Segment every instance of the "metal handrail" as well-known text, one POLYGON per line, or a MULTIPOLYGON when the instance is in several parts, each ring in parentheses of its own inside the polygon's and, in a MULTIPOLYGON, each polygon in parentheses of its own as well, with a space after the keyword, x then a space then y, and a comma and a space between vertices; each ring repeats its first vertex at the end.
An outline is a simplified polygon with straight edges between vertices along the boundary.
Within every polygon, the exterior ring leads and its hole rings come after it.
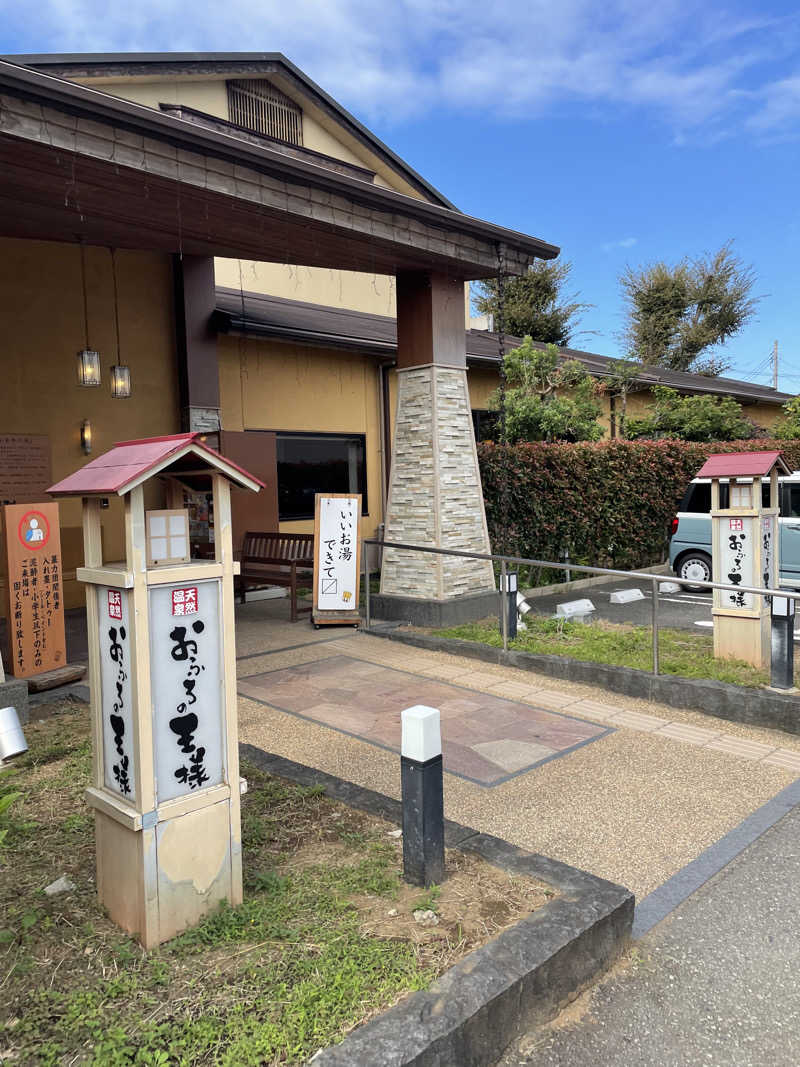
MULTIPOLYGON (((640 580, 651 583, 652 589, 653 674, 659 675, 658 623, 658 584, 665 576, 646 572, 629 571, 565 563, 490 553, 480 553, 454 549, 447 549, 368 538, 363 538, 363 545, 375 545, 383 549, 387 548, 497 562, 501 562, 501 574, 505 575, 508 563, 603 575, 640 580)), ((713 590, 718 590, 772 597, 776 595, 792 595, 792 590, 772 589, 690 579, 670 576, 669 580, 684 586, 713 590)), ((367 553, 363 551, 365 574, 365 618, 368 629, 370 624, 370 601, 369 578, 371 572, 367 564, 367 553)), ((500 615, 504 652, 508 649, 507 627, 502 621, 507 617, 501 602, 500 615)))

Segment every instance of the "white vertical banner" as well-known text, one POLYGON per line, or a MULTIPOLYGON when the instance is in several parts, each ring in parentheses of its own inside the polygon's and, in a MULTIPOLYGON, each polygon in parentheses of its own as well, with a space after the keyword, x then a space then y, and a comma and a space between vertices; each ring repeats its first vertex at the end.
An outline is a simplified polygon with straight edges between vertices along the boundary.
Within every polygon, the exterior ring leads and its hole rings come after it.
POLYGON ((223 700, 221 659, 220 606, 221 586, 219 580, 191 581, 154 587, 149 590, 149 613, 151 656, 151 684, 157 799, 159 803, 219 784, 223 779, 223 700))
POLYGON ((762 569, 761 584, 766 588, 773 588, 775 584, 773 571, 774 531, 777 518, 766 514, 761 520, 762 534, 761 557, 762 569))
MULTIPOLYGON (((720 581, 738 586, 754 586, 754 580, 754 519, 750 517, 725 517, 718 519, 718 544, 720 563, 720 581)), ((718 590, 720 607, 751 610, 754 606, 754 595, 736 591, 718 590)))
POLYGON ((101 688, 101 708, 103 741, 104 787, 128 801, 135 802, 135 766, 133 744, 133 715, 131 681, 131 649, 129 619, 129 594, 127 590, 99 586, 96 590, 98 614, 99 653, 101 688))
POLYGON ((315 542, 316 570, 315 609, 322 611, 347 612, 358 611, 358 595, 359 575, 358 571, 359 543, 360 495, 327 496, 317 495, 317 530, 315 542))

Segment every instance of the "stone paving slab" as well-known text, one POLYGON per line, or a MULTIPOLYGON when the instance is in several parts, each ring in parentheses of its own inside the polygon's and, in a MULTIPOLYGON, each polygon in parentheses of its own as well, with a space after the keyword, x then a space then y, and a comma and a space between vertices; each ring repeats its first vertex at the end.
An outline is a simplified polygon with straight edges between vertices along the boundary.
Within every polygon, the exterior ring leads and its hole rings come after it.
MULTIPOLYGON (((239 679, 239 693, 278 709, 306 718, 400 753, 401 711, 416 704, 426 704, 440 709, 445 770, 489 788, 608 735, 611 729, 559 712, 537 708, 486 692, 478 693, 450 683, 363 661, 347 655, 336 655, 239 679)), ((480 681, 494 683, 494 676, 483 674, 480 681)))
MULTIPOLYGON (((699 713, 609 693, 601 689, 497 665, 480 665, 490 685, 464 684, 464 676, 477 673, 475 661, 462 656, 395 645, 377 637, 340 630, 339 638, 297 649, 298 626, 285 625, 283 646, 273 634, 268 652, 239 663, 240 677, 341 655, 377 667, 393 667, 413 675, 421 686, 442 681, 458 689, 460 702, 479 702, 484 694, 507 696, 537 715, 550 709, 615 730, 595 743, 576 748, 562 758, 550 759, 489 789, 453 774, 445 774, 445 810, 449 817, 630 887, 640 898, 662 884, 800 775, 800 740, 774 730, 714 719, 699 713), (656 719, 655 729, 639 728, 617 721, 621 711, 656 719), (719 740, 746 742, 741 751, 730 743, 719 750, 709 746, 719 740), (708 729, 714 734, 712 742, 703 739, 708 729), (694 727, 681 736, 680 726, 694 727)), ((240 739, 396 798, 400 792, 400 762, 395 750, 349 735, 315 720, 284 712, 242 696, 239 701, 240 739)), ((462 707, 460 717, 465 728, 473 711, 462 707)), ((470 748, 471 759, 485 758, 470 748)), ((264 650, 252 642, 250 653, 264 650)))

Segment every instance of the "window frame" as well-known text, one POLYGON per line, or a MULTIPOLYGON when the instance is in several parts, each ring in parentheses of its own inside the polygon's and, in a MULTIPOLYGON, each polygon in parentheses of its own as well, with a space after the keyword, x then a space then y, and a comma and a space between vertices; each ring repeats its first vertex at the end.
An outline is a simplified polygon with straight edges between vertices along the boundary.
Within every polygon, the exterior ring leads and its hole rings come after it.
POLYGON ((328 431, 274 430, 276 441, 276 491, 279 522, 292 522, 314 520, 313 502, 310 514, 283 514, 281 508, 280 479, 279 471, 280 465, 280 443, 282 438, 299 438, 351 440, 357 440, 361 443, 362 454, 361 475, 357 492, 361 494, 361 517, 369 517, 368 494, 368 477, 367 436, 366 432, 328 431))

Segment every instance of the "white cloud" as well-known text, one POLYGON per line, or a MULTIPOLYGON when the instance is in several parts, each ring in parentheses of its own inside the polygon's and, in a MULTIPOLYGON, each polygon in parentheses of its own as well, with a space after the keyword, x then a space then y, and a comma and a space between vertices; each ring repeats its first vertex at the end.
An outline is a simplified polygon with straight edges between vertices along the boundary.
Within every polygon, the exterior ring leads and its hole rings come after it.
POLYGON ((635 246, 638 240, 636 237, 628 237, 604 243, 601 247, 603 252, 608 253, 620 249, 629 249, 635 246))
POLYGON ((774 82, 763 89, 760 93, 754 94, 753 98, 759 105, 746 122, 750 129, 763 134, 797 133, 800 122, 800 73, 774 82))
POLYGON ((30 51, 277 50, 285 53, 330 92, 367 119, 400 120, 438 108, 508 117, 560 114, 572 106, 607 116, 636 109, 667 123, 677 144, 701 130, 704 137, 736 122, 759 134, 784 126, 797 117, 797 79, 781 68, 797 44, 799 22, 697 0, 669 0, 644 6, 640 0, 562 0, 556 5, 547 0, 391 0, 380 5, 368 0, 296 0, 291 6, 272 0, 228 0, 223 4, 177 0, 138 0, 130 4, 108 4, 106 0, 40 0, 34 17, 22 0, 6 0, 0 49, 30 51))

